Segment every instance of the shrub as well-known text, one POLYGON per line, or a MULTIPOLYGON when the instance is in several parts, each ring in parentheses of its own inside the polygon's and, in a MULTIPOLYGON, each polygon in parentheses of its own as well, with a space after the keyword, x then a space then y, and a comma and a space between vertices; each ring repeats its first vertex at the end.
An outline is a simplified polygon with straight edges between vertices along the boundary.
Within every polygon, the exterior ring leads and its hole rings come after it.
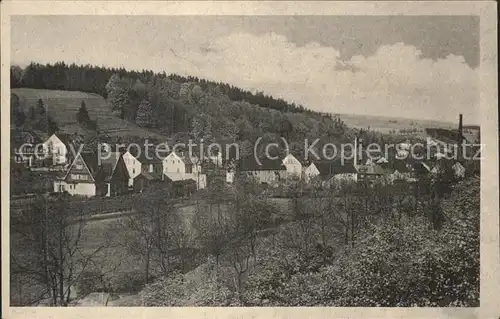
POLYGON ((192 271, 185 274, 173 274, 154 283, 146 286, 140 293, 144 306, 232 306, 240 304, 235 295, 225 286, 221 284, 222 280, 221 275, 216 272, 215 261, 211 258, 204 264, 192 271))
POLYGON ((144 272, 136 270, 117 274, 112 277, 109 281, 109 291, 117 293, 137 293, 143 288, 145 283, 144 278, 144 272))
POLYGON ((77 293, 79 298, 83 297, 93 292, 102 292, 106 291, 105 286, 106 286, 104 281, 102 272, 98 271, 85 271, 80 274, 80 277, 76 285, 77 293))

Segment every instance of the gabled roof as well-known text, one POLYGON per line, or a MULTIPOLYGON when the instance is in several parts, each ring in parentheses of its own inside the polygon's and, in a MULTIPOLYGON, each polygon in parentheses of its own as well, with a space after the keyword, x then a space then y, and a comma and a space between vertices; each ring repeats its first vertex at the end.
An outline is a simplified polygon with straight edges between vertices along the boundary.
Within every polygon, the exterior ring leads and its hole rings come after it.
POLYGON ((139 150, 135 148, 131 149, 130 149, 129 153, 133 156, 142 164, 161 163, 162 159, 166 157, 166 151, 158 150, 158 154, 156 154, 156 148, 154 147, 148 147, 146 150, 146 148, 139 150))
MULTIPOLYGON (((120 162, 124 165, 122 154, 115 152, 108 158, 103 158, 99 159, 98 154, 94 152, 90 153, 91 152, 83 153, 84 152, 77 154, 77 155, 70 166, 63 179, 66 179, 74 164, 77 159, 81 157, 86 167, 94 180, 98 177, 105 181, 109 181, 116 170, 117 167, 120 162)), ((124 170, 124 174, 129 178, 128 172, 125 166, 124 170)))
POLYGON ((238 169, 241 171, 253 171, 276 170, 286 170, 286 168, 283 164, 281 159, 277 159, 273 160, 269 159, 262 159, 259 164, 253 156, 249 156, 239 160, 238 165, 238 169))
POLYGON ((78 153, 75 157, 70 166, 62 178, 65 181, 75 163, 80 157, 83 161, 84 165, 94 180, 95 180, 96 176, 98 172, 98 157, 96 153, 78 153))
POLYGON ((164 180, 170 179, 169 177, 161 173, 151 172, 142 172, 135 178, 142 177, 143 177, 148 180, 153 181, 161 181, 162 179, 162 175, 164 176, 164 180))
MULTIPOLYGON (((201 164, 201 162, 197 156, 193 154, 191 154, 191 157, 189 154, 172 151, 168 156, 173 155, 171 154, 175 155, 181 159, 184 163, 186 165, 201 164)), ((166 158, 165 156, 164 160, 166 158)))
POLYGON ((45 142, 51 138, 53 136, 57 137, 68 149, 71 143, 72 143, 72 139, 69 135, 62 133, 55 133, 51 135, 45 140, 45 142))
POLYGON ((326 176, 338 174, 353 173, 357 172, 354 166, 352 161, 347 161, 336 160, 332 161, 321 161, 313 162, 316 167, 322 176, 326 176))
POLYGON ((123 158, 123 154, 116 152, 110 152, 112 153, 110 157, 105 159, 100 159, 100 166, 98 170, 98 174, 101 179, 105 181, 110 181, 113 176, 119 167, 121 167, 121 170, 125 176, 123 178, 129 179, 130 177, 126 168, 123 158))

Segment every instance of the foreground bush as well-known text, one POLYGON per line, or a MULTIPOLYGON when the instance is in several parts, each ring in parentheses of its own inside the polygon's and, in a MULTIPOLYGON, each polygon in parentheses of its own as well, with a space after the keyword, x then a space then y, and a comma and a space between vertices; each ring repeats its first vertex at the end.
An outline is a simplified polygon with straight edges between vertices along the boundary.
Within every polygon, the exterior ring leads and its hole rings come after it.
POLYGON ((207 262, 194 270, 185 274, 173 274, 167 278, 165 278, 145 287, 140 294, 144 306, 227 306, 236 305, 238 302, 233 293, 226 287, 221 284, 221 276, 216 273, 215 260, 211 259, 207 262))
POLYGON ((249 305, 298 306, 431 306, 478 306, 479 302, 479 180, 476 178, 457 185, 450 197, 441 203, 445 218, 443 228, 438 231, 433 229, 432 224, 424 217, 403 217, 398 220, 387 219, 371 225, 363 230, 353 248, 347 248, 345 252, 337 251, 331 265, 326 263, 318 269, 318 260, 313 254, 308 258, 292 257, 289 250, 278 252, 270 249, 258 272, 251 275, 246 285, 245 300, 249 305))

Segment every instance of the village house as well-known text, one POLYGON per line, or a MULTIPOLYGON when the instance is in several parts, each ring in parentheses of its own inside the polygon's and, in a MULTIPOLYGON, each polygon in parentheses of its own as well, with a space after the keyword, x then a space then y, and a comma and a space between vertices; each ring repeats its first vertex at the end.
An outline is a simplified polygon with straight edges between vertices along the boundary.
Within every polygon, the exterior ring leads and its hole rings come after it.
POLYGON ((352 161, 346 161, 336 160, 334 161, 314 161, 307 167, 304 174, 306 182, 311 183, 320 183, 324 187, 330 187, 336 184, 347 182, 357 182, 357 171, 352 161))
POLYGON ((286 177, 289 178, 296 178, 301 179, 302 177, 302 172, 303 168, 301 163, 296 157, 291 154, 289 154, 283 158, 282 162, 286 169, 286 177))
POLYGON ((138 176, 139 176, 142 170, 142 165, 140 161, 133 155, 132 155, 130 151, 126 151, 123 155, 123 159, 126 166, 129 176, 128 187, 132 187, 134 183, 134 179, 138 176))
POLYGON ((163 173, 167 176, 173 181, 192 179, 196 182, 197 189, 204 189, 206 186, 206 174, 202 174, 201 167, 201 161, 197 157, 185 155, 182 153, 171 152, 170 154, 163 159, 163 173))
POLYGON ((69 162, 70 149, 70 143, 69 139, 66 135, 62 134, 57 135, 53 133, 43 144, 43 157, 48 160, 49 160, 52 166, 65 165, 69 162))
POLYGON ((310 183, 316 177, 320 175, 320 172, 315 163, 316 162, 311 162, 310 165, 307 166, 304 171, 304 179, 306 183, 310 183))
POLYGON ((436 175, 442 173, 446 170, 446 167, 449 167, 453 173, 454 177, 458 179, 464 178, 466 173, 466 168, 460 163, 461 162, 449 160, 444 159, 437 161, 436 165, 430 170, 431 174, 436 175))
POLYGON ((230 184, 234 183, 235 175, 235 173, 234 168, 228 168, 227 172, 226 173, 226 183, 230 184))
POLYGON ((464 138, 468 144, 474 144, 479 143, 480 139, 480 126, 476 125, 467 125, 469 126, 464 125, 462 134, 464 138))
POLYGON ((273 160, 269 159, 264 159, 260 160, 260 163, 255 160, 253 156, 249 156, 239 160, 237 169, 238 175, 247 177, 255 179, 258 183, 263 184, 275 185, 285 180, 287 174, 287 170, 282 160, 277 159, 273 160))
POLYGON ((110 156, 100 160, 97 153, 79 153, 72 162, 66 174, 60 179, 54 181, 54 192, 67 192, 71 195, 78 195, 87 197, 98 196, 114 196, 124 194, 128 191, 128 185, 129 175, 121 153, 114 152, 110 156))
POLYGON ((378 164, 374 164, 370 165, 360 165, 356 166, 357 174, 357 180, 360 182, 372 182, 377 179, 379 179, 385 176, 389 176, 394 172, 389 167, 378 164))
POLYGON ((412 172, 413 168, 411 164, 406 162, 407 161, 400 160, 396 160, 391 165, 393 169, 394 170, 390 176, 393 181, 396 180, 402 180, 406 181, 412 178, 413 176, 412 172))
POLYGON ((160 173, 143 171, 133 179, 133 192, 142 192, 148 188, 157 188, 155 189, 167 187, 171 186, 172 181, 169 177, 165 175, 161 172, 160 173))
MULTIPOLYGON (((330 178, 326 179, 323 183, 323 187, 334 187, 342 184, 349 183, 356 183, 358 180, 358 173, 356 168, 353 162, 347 162, 341 163, 343 162, 339 160, 335 160, 330 166, 329 170, 333 171, 330 176, 330 178)), ((318 165, 320 172, 323 171, 326 173, 327 165, 322 169, 322 165, 318 165)))
POLYGON ((157 155, 154 148, 148 149, 147 155, 145 150, 127 150, 123 155, 124 159, 130 178, 128 183, 129 187, 133 186, 135 178, 139 176, 142 173, 150 173, 149 176, 161 176, 163 173, 163 162, 157 155))
POLYGON ((16 163, 26 166, 30 167, 34 164, 35 160, 35 149, 36 145, 41 143, 42 141, 37 135, 32 132, 25 131, 21 131, 11 130, 11 154, 12 160, 16 163))

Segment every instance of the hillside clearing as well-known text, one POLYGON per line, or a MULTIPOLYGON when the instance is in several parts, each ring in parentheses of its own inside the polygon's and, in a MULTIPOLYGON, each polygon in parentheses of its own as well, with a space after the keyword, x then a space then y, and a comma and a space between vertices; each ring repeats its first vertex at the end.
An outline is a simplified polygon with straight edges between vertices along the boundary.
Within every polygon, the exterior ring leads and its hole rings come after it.
POLYGON ((167 138, 162 135, 140 127, 116 116, 109 107, 102 96, 92 93, 87 93, 75 91, 65 91, 21 88, 11 89, 11 92, 19 97, 21 107, 25 114, 28 114, 31 106, 36 106, 37 100, 42 99, 48 113, 57 123, 60 129, 64 133, 72 134, 75 133, 85 135, 90 132, 78 124, 76 118, 77 113, 82 101, 84 100, 91 120, 97 120, 98 130, 111 136, 131 136, 144 138, 151 137, 161 139, 167 138))

